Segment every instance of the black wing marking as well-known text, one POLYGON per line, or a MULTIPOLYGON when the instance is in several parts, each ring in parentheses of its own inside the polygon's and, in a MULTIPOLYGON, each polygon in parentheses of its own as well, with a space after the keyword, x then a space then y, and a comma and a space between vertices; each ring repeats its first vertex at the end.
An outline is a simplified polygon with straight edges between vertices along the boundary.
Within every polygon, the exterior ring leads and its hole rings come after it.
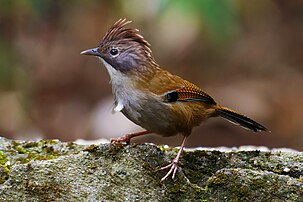
POLYGON ((213 98, 197 87, 192 84, 193 85, 188 86, 187 88, 185 87, 171 91, 168 92, 163 95, 163 98, 164 102, 170 103, 177 102, 191 102, 195 101, 202 102, 209 104, 216 104, 216 103, 213 98))

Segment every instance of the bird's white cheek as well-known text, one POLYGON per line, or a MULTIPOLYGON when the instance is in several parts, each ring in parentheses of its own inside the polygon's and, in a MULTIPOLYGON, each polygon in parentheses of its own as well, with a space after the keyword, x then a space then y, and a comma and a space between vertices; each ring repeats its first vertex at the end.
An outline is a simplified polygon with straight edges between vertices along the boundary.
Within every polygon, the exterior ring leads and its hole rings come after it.
POLYGON ((118 73, 119 75, 119 72, 115 69, 108 63, 102 58, 99 58, 102 63, 103 63, 107 70, 111 79, 116 76, 117 76, 118 73))

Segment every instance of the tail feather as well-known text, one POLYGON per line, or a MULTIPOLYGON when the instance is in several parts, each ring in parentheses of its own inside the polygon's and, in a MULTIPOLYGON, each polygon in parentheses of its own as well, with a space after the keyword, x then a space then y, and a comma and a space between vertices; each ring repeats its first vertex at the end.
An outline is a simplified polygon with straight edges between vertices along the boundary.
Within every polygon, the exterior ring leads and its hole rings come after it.
POLYGON ((218 114, 218 115, 227 120, 235 124, 237 124, 245 128, 255 132, 262 131, 268 131, 268 129, 262 125, 251 119, 234 111, 224 107, 220 107, 216 110, 218 114))

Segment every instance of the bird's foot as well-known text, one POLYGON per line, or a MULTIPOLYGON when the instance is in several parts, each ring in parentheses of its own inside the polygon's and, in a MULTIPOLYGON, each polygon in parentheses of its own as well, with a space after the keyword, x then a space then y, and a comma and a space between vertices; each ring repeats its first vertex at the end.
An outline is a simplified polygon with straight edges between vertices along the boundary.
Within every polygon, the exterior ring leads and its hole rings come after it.
POLYGON ((178 166, 179 162, 177 158, 176 158, 174 159, 173 159, 171 163, 168 165, 161 168, 161 170, 163 170, 169 168, 170 168, 170 169, 166 175, 161 179, 161 182, 165 180, 165 179, 171 175, 172 175, 172 179, 176 178, 175 177, 175 175, 178 169, 178 166))
POLYGON ((111 138, 111 143, 113 144, 117 144, 126 143, 128 146, 130 143, 131 138, 138 136, 139 136, 151 133, 150 131, 143 131, 141 132, 140 132, 128 134, 127 135, 115 138, 111 138))
POLYGON ((127 135, 115 138, 111 138, 111 140, 110 138, 111 144, 117 144, 126 143, 128 146, 130 143, 131 136, 128 134, 127 135))

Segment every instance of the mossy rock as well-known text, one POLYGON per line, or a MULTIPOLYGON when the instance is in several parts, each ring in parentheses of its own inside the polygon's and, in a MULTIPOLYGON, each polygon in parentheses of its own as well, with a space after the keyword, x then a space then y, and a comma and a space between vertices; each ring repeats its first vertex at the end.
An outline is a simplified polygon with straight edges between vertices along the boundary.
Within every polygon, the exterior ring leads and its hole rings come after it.
POLYGON ((186 151, 183 155, 181 161, 181 168, 178 172, 175 180, 168 179, 163 182, 159 180, 168 172, 159 169, 167 164, 176 155, 177 149, 159 147, 149 144, 138 144, 114 146, 107 144, 86 146, 50 140, 43 140, 35 142, 21 142, 8 140, 0 137, 0 201, 144 201, 303 201, 303 152, 271 152, 249 151, 235 151, 227 152, 200 150, 186 151))

